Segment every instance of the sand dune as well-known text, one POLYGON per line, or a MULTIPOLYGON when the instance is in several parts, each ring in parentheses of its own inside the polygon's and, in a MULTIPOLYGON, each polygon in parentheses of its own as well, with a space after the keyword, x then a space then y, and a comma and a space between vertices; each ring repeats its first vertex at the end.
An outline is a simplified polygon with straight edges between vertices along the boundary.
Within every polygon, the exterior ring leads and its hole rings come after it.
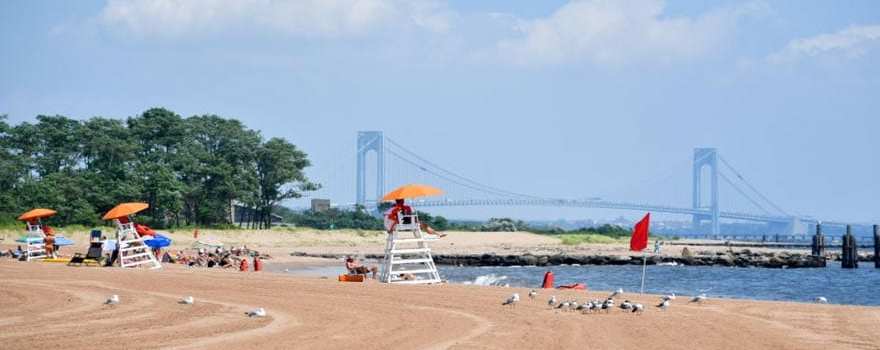
MULTIPOLYGON (((327 279, 291 277, 280 274, 193 270, 172 266, 159 271, 74 267, 45 263, 26 263, 0 259, 0 344, 5 348, 121 349, 126 348, 234 348, 289 349, 293 348, 436 349, 600 348, 605 349, 651 348, 656 349, 826 349, 831 348, 880 349, 880 341, 872 335, 880 319, 880 308, 730 300, 711 300, 704 305, 689 305, 680 299, 665 313, 651 307, 642 317, 620 312, 590 315, 550 310, 544 303, 551 293, 560 298, 585 298, 584 293, 543 291, 535 302, 525 298, 527 289, 454 285, 417 286, 341 283, 327 279), (519 292, 525 299, 515 307, 501 307, 500 302, 513 292, 519 292), (269 314, 267 318, 249 318, 243 313, 255 307, 265 307, 269 314), (112 306, 102 304, 109 294, 118 294, 123 302, 112 306), (183 305, 176 302, 185 294, 196 297, 195 305, 183 305)), ((656 297, 627 294, 623 296, 646 304, 656 302, 656 297)), ((605 294, 596 292, 588 295, 599 297, 605 294)))

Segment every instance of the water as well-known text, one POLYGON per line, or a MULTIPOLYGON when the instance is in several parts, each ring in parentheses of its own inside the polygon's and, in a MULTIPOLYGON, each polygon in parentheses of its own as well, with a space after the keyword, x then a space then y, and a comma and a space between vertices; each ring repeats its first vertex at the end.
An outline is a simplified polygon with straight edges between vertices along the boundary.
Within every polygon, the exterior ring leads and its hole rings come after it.
MULTIPOLYGON (((683 266, 647 266, 646 292, 655 294, 674 293, 681 295, 694 295, 704 292, 711 297, 719 297, 804 302, 811 302, 818 296, 825 296, 831 304, 880 305, 880 293, 876 292, 880 284, 880 269, 874 269, 873 264, 856 269, 841 269, 839 263, 830 263, 827 268, 790 269, 742 268, 683 266)), ((548 268, 554 273, 556 285, 585 283, 590 290, 612 291, 621 288, 628 292, 638 292, 640 284, 641 266, 556 266, 548 268)), ((536 288, 540 286, 548 267, 466 267, 438 266, 442 277, 452 283, 536 288)), ((329 276, 333 278, 346 270, 340 266, 318 266, 292 269, 285 271, 280 267, 275 271, 308 276, 329 276)))
MULTIPOLYGON (((818 296, 825 296, 831 304, 880 305, 880 293, 876 292, 880 284, 880 269, 874 269, 873 265, 851 270, 841 269, 839 264, 829 264, 828 268, 791 269, 739 268, 683 266, 647 266, 645 292, 658 294, 674 292, 681 295, 695 295, 704 291, 709 297, 720 297, 805 302, 811 302, 818 296)), ((640 286, 641 266, 557 266, 548 268, 554 273, 556 285, 585 283, 590 290, 615 290, 620 287, 629 292, 638 291, 640 286)), ((441 276, 453 283, 461 283, 491 285, 509 285, 513 287, 540 287, 547 267, 463 267, 439 266, 441 276)))

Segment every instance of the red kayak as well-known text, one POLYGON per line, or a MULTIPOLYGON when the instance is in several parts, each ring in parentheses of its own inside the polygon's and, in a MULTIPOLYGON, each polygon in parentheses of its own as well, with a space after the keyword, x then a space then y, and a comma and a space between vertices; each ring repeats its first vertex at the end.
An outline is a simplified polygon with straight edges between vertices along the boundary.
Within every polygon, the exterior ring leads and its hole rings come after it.
POLYGON ((582 290, 586 290, 587 288, 585 284, 581 283, 577 283, 573 284, 567 285, 562 285, 556 288, 561 289, 565 289, 582 290))

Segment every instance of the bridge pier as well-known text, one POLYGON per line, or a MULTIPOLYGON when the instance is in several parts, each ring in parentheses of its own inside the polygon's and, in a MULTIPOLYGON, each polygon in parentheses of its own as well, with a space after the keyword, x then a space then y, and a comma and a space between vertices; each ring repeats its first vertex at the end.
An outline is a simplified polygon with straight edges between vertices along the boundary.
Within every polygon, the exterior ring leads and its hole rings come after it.
MULTIPOLYGON (((696 148, 694 151, 693 168, 692 207, 695 209, 707 209, 702 200, 702 192, 703 170, 705 167, 709 167, 709 185, 710 183, 709 193, 710 197, 708 206, 709 212, 708 218, 710 222, 710 233, 714 235, 720 235, 720 214, 719 199, 718 176, 718 158, 717 149, 713 148, 696 148)), ((701 229, 702 220, 707 216, 694 214, 692 223, 695 230, 701 229)))
POLYGON ((357 145, 357 162, 356 185, 356 204, 362 206, 366 206, 367 199, 366 188, 366 162, 367 154, 371 151, 376 152, 376 196, 370 199, 378 201, 384 194, 384 137, 382 131, 362 131, 358 132, 357 145))

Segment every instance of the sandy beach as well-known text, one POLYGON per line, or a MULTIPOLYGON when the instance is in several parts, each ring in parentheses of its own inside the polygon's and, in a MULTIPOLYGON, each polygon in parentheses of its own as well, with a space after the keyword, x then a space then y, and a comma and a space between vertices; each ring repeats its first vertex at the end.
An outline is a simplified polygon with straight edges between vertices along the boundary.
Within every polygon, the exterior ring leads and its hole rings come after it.
MULTIPOLYGON (((880 320, 880 308, 714 299, 702 305, 689 304, 680 297, 665 313, 651 306, 642 316, 614 311, 608 314, 583 314, 550 310, 545 303, 551 293, 559 298, 605 297, 601 292, 580 293, 541 290, 538 299, 529 301, 525 289, 456 285, 404 286, 375 283, 342 283, 328 279, 296 277, 281 274, 192 269, 170 266, 160 270, 130 270, 65 266, 51 263, 23 263, 0 259, 0 329, 0 343, 3 348, 51 348, 80 349, 167 348, 280 349, 303 348, 338 349, 355 347, 369 349, 518 349, 522 348, 681 349, 880 349, 880 342, 873 334, 880 320), (524 298, 516 307, 503 307, 500 302, 516 291, 524 298), (262 306, 269 312, 267 318, 248 318, 244 312, 262 306), (122 303, 104 306, 103 302, 110 294, 119 294, 122 303), (178 300, 187 295, 195 296, 195 305, 178 304, 178 300)), ((657 301, 657 296, 626 294, 622 297, 647 304, 657 301)))

